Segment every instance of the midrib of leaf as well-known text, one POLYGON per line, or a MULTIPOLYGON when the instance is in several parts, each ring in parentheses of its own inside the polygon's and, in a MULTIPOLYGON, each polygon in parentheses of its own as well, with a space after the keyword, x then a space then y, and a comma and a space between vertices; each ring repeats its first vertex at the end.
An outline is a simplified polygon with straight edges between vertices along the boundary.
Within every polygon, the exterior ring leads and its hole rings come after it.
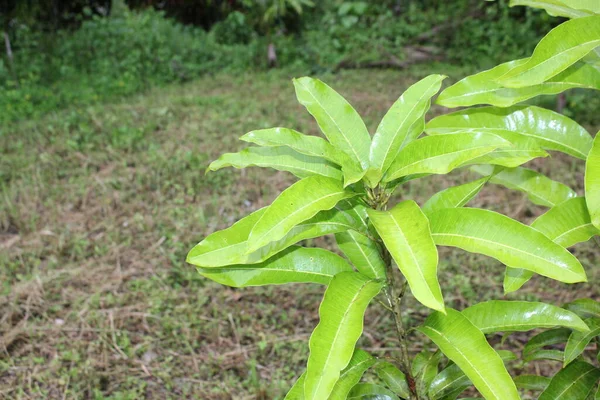
POLYGON ((430 393, 431 397, 436 397, 434 396, 442 392, 450 387, 454 384, 458 382, 465 377, 467 376, 465 375, 461 376, 460 376, 453 380, 449 382, 445 385, 439 388, 440 389, 433 393, 430 393))
MULTIPOLYGON (((353 242, 363 256, 364 258, 367 262, 372 271, 374 272, 376 271, 371 261, 362 248, 354 238, 353 234, 351 232, 347 233, 350 235, 353 241, 353 242)), ((361 233, 357 233, 355 234, 359 234, 361 233)))
POLYGON ((559 398, 572 388, 575 384, 589 374, 595 371, 593 370, 595 369, 591 369, 578 377, 557 396, 557 400, 559 398))
MULTIPOLYGON (((590 331, 583 336, 577 341, 572 343, 576 344, 575 345, 575 350, 582 343, 586 341, 591 341, 591 339, 599 334, 600 334, 600 328, 596 328, 596 329, 590 331)), ((573 353, 573 351, 572 351, 568 353, 569 355, 573 353)), ((565 359, 567 355, 565 351, 565 359)))
POLYGON ((222 271, 255 271, 260 270, 258 271, 278 272, 290 274, 296 274, 313 275, 318 276, 331 277, 332 275, 312 271, 296 270, 285 269, 281 269, 266 267, 253 268, 251 265, 247 267, 243 267, 233 268, 228 267, 222 268, 205 268, 207 272, 216 273, 222 271))
MULTIPOLYGON (((532 326, 532 324, 530 323, 508 323, 504 325, 487 325, 480 328, 478 327, 479 329, 483 330, 496 329, 500 329, 506 326, 513 327, 523 327, 532 326)), ((557 326, 557 324, 549 323, 541 323, 537 322, 534 327, 553 327, 557 326)))
POLYGON ((456 207, 458 207, 458 204, 465 203, 467 202, 467 200, 471 195, 479 190, 481 190, 481 187, 485 185, 488 181, 484 181, 466 194, 467 195, 463 196, 457 204, 456 207))

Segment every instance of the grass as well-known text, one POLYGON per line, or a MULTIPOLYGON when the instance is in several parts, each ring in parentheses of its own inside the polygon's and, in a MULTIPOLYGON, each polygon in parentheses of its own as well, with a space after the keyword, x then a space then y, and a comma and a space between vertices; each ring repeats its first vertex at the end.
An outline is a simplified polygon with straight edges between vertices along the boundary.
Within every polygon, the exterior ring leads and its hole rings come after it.
MULTIPOLYGON (((162 88, 113 104, 61 111, 40 119, 5 127, 0 134, 0 361, 0 398, 14 399, 65 398, 108 399, 155 399, 178 398, 217 399, 280 399, 304 366, 308 354, 307 339, 318 321, 317 310, 324 288, 311 284, 233 290, 204 280, 184 261, 187 251, 206 235, 263 206, 294 180, 290 175, 267 170, 224 170, 204 175, 207 163, 223 153, 244 147, 236 138, 253 129, 281 125, 317 135, 317 126, 295 100, 290 78, 284 71, 240 76, 216 75, 181 86, 162 88)), ((446 302, 459 309, 481 299, 501 298, 502 267, 494 260, 456 250, 440 249, 440 271, 446 302)), ((409 73, 386 71, 349 71, 323 78, 354 103, 372 132, 385 111, 407 86, 423 75, 415 70, 409 73)), ((598 296, 599 273, 592 268, 599 253, 593 244, 583 244, 574 250, 589 271, 590 283, 572 286, 537 277, 512 298, 543 299, 558 305, 575 297, 598 296)), ((528 222, 544 210, 529 203, 524 195, 489 185, 471 204, 487 207, 528 222)), ((380 357, 390 354, 397 348, 388 314, 375 305, 368 313, 361 345, 380 357)), ((534 161, 532 166, 582 191, 583 163, 555 154, 549 159, 534 161)), ((443 178, 435 177, 406 185, 399 198, 412 198, 422 203, 434 191, 473 178, 467 170, 443 178)), ((412 301, 408 303, 413 324, 425 317, 427 311, 412 301)), ((419 336, 412 334, 413 352, 429 345, 419 336)), ((310 241, 307 245, 331 246, 331 237, 310 241)), ((504 344, 520 346, 524 338, 516 336, 504 344)), ((537 368, 556 369, 558 365, 542 365, 537 368)), ((444 112, 434 105, 433 114, 444 112)))

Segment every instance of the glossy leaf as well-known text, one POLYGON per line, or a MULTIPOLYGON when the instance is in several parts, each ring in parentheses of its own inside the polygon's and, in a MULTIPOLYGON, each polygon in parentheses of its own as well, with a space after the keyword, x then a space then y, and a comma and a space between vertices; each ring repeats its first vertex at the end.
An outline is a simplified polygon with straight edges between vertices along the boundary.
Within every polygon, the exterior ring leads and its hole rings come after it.
POLYGON ((296 381, 292 387, 288 392, 284 400, 304 400, 304 385, 305 377, 306 373, 304 371, 296 381))
POLYGON ((571 302, 564 305, 564 308, 573 312, 574 312, 583 318, 600 318, 600 303, 594 300, 587 298, 583 298, 581 299, 577 299, 571 302))
POLYGON ((565 366, 577 358, 585 349, 592 339, 600 334, 600 318, 589 318, 585 320, 590 330, 586 332, 572 332, 565 347, 564 356, 565 357, 564 364, 565 366))
POLYGON ((346 185, 359 181, 364 174, 358 162, 354 161, 345 153, 338 150, 332 145, 324 139, 316 136, 306 135, 291 129, 279 127, 253 131, 241 136, 241 140, 263 146, 275 147, 280 146, 287 146, 299 153, 311 156, 319 157, 342 167, 346 185))
POLYGON ((510 168, 515 168, 535 158, 547 157, 548 153, 541 148, 539 143, 534 139, 530 137, 524 136, 514 132, 504 131, 497 131, 497 135, 510 142, 511 147, 498 149, 484 155, 471 160, 463 165, 487 164, 500 166, 510 168))
POLYGON ((545 109, 533 106, 514 106, 508 108, 482 107, 463 110, 437 117, 428 122, 425 129, 427 133, 431 135, 452 133, 466 131, 492 133, 503 137, 506 132, 518 134, 535 139, 543 149, 560 151, 581 159, 585 159, 592 146, 593 139, 588 132, 574 121, 558 113, 545 109))
POLYGON ((407 381, 405 376, 397 367, 392 364, 388 362, 382 362, 376 366, 375 371, 378 376, 388 388, 401 397, 405 399, 409 398, 410 393, 407 381))
POLYGON ((481 104, 487 104, 502 107, 508 107, 521 102, 540 95, 554 95, 573 88, 585 88, 596 89, 600 88, 600 71, 592 65, 581 63, 575 64, 556 76, 541 84, 519 88, 506 88, 494 80, 520 65, 526 63, 529 59, 522 59, 501 64, 489 70, 464 78, 446 89, 438 96, 436 103, 446 107, 463 107, 481 104))
POLYGON ((366 352, 359 349, 356 349, 347 367, 341 372, 339 380, 336 383, 328 399, 329 400, 346 400, 348 395, 355 385, 358 383, 365 372, 376 363, 376 359, 366 352))
POLYGON ((287 147, 283 146, 266 148, 254 147, 248 148, 237 153, 227 153, 223 155, 209 165, 208 170, 215 171, 225 167, 245 168, 252 166, 273 168, 277 170, 290 172, 300 178, 303 178, 314 175, 318 175, 341 180, 342 174, 338 167, 322 158, 305 155, 287 147))
POLYGON ((432 238, 427 218, 414 201, 409 200, 397 204, 393 209, 386 211, 367 210, 371 221, 400 270, 407 280, 411 290, 416 299, 426 306, 438 310, 444 311, 444 303, 440 287, 437 278, 438 253, 432 238))
POLYGON ((356 385, 352 390, 347 399, 350 400, 399 400, 399 398, 391 391, 379 385, 370 383, 362 383, 356 385))
POLYGON ((338 201, 352 197, 354 193, 344 190, 341 183, 335 180, 318 176, 312 176, 297 182, 282 192, 264 212, 253 227, 248 238, 248 247, 246 252, 250 253, 270 243, 281 239, 297 225, 316 215, 319 211, 331 209, 336 205, 338 201))
POLYGON ((470 208, 455 208, 441 210, 429 215, 431 226, 432 235, 437 245, 458 247, 471 252, 484 254, 497 259, 509 267, 527 269, 544 276, 568 283, 581 282, 586 281, 585 273, 580 263, 571 253, 561 246, 553 242, 537 230, 512 219, 501 214, 486 210, 470 208))
POLYGON ((586 399, 593 389, 597 381, 600 377, 600 369, 584 362, 573 362, 565 368, 561 370, 554 376, 546 389, 540 396, 538 400, 563 400, 586 399))
POLYGON ((463 132, 450 135, 440 135, 425 137, 412 142, 402 149, 387 171, 383 179, 384 182, 389 182, 402 177, 414 174, 445 174, 471 160, 500 148, 509 147, 511 143, 498 136, 491 134, 471 132, 463 132))
POLYGON ((551 380, 550 378, 544 376, 530 375, 522 375, 515 378, 514 380, 517 387, 521 389, 530 390, 541 391, 546 389, 549 384, 551 380))
POLYGON ((364 170, 369 166, 369 154, 371 143, 371 139, 367 129, 362 119, 350 104, 339 94, 320 80, 307 77, 293 80, 298 100, 313 116, 330 143, 337 148, 346 153, 361 165, 364 170))
POLYGON ((310 353, 304 386, 306 400, 324 399, 328 397, 340 376, 340 372, 348 365, 352 356, 356 343, 362 332, 363 326, 363 316, 369 303, 378 293, 382 287, 382 282, 372 280, 356 272, 342 272, 332 279, 326 291, 319 310, 320 321, 311 336, 309 343, 310 353))
POLYGON ((429 214, 438 210, 448 208, 462 207, 468 203, 473 198, 477 195, 489 179, 488 177, 484 177, 472 182, 457 186, 450 187, 435 194, 423 205, 422 209, 425 214, 429 214))
POLYGON ((596 0, 510 0, 510 6, 525 6, 544 9, 550 16, 560 16, 568 18, 576 18, 593 15, 595 13, 600 15, 600 6, 596 0))
MULTIPOLYGON (((520 167, 505 169, 490 178, 490 183, 498 184, 513 190, 517 190, 526 193, 530 201, 535 204, 548 207, 552 207, 576 196, 576 192, 564 184, 554 181, 542 174, 532 170, 520 167)), ((479 165, 472 167, 472 170, 483 175, 489 176, 493 174, 494 168, 488 165, 479 165)))
POLYGON ((566 22, 551 30, 537 45, 532 55, 527 62, 511 70, 496 80, 505 87, 521 87, 534 85, 542 83, 563 71, 587 54, 600 44, 600 15, 596 15, 574 19, 566 22))
POLYGON ((379 248, 375 242, 366 236, 355 231, 350 230, 348 231, 335 234, 336 241, 340 249, 344 254, 357 269, 359 272, 368 277, 376 279, 383 279, 386 275, 386 265, 379 252, 379 248))
POLYGON ((523 355, 526 359, 530 354, 531 355, 547 346, 550 346, 563 343, 566 343, 571 333, 571 330, 567 328, 557 328, 549 330, 540 333, 531 338, 526 344, 523 349, 523 355))
POLYGON ((600 229, 600 136, 598 133, 594 139, 594 143, 586 161, 585 178, 585 196, 587 205, 592 222, 596 228, 600 229))
POLYGON ((394 160, 402 147, 413 140, 422 132, 425 125, 424 116, 430 106, 431 98, 439 91, 444 75, 430 75, 409 87, 392 106, 381 121, 372 140, 370 152, 370 167, 366 177, 374 184, 378 183, 385 172, 394 160))
POLYGON ((341 257, 324 249, 292 246, 264 262, 250 265, 235 265, 217 268, 197 268, 200 274, 218 283, 233 287, 239 287, 273 285, 291 283, 318 283, 327 285, 335 274, 346 271, 352 271, 352 267, 341 257))
POLYGON ((500 357, 488 343, 483 333, 458 311, 447 308, 447 316, 437 311, 430 315, 418 330, 430 338, 450 360, 454 362, 470 379, 481 394, 487 399, 510 400, 520 398, 517 390, 500 357))
POLYGON ((466 317, 485 334, 500 332, 526 331, 538 328, 549 328, 557 326, 565 327, 580 331, 587 331, 589 330, 585 323, 576 314, 569 311, 553 305, 539 302, 492 300, 476 304, 463 310, 462 313, 466 317))
POLYGON ((417 393, 425 393, 438 373, 438 368, 442 357, 442 353, 438 351, 433 353, 425 349, 424 349, 415 356, 412 362, 412 370, 411 372, 417 383, 417 393))

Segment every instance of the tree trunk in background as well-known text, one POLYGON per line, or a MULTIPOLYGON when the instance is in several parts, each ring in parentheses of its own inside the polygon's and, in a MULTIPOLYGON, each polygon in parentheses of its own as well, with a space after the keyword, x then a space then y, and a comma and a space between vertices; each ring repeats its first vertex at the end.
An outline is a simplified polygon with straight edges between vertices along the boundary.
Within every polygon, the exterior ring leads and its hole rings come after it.
POLYGON ((276 51, 274 43, 270 42, 268 46, 268 66, 269 68, 273 68, 277 66, 277 58, 276 51))
POLYGON ((19 87, 19 82, 14 67, 12 50, 9 36, 7 31, 3 31, 4 37, 6 52, 9 64, 9 67, 14 80, 15 80, 17 87, 19 87))

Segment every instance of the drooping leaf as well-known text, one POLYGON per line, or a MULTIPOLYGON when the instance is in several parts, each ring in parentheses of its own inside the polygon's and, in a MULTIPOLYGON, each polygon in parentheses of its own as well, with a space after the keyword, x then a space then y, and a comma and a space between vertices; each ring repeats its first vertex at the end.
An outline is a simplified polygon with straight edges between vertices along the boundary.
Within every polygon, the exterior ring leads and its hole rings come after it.
POLYGON ((574 362, 558 372, 552 379, 548 386, 540 396, 538 400, 563 400, 586 399, 593 389, 597 381, 600 377, 600 369, 584 362, 574 362))
POLYGON ((361 334, 363 327, 363 316, 370 301, 382 289, 382 283, 368 278, 356 272, 342 272, 332 279, 326 291, 319 310, 320 321, 311 336, 309 343, 310 353, 304 387, 306 400, 326 399, 330 394, 339 378, 341 372, 349 363, 353 353, 356 342, 361 334))
POLYGON ((550 16, 560 16, 568 18, 578 18, 592 15, 595 13, 600 15, 600 7, 596 0, 511 0, 509 5, 512 7, 515 6, 526 6, 544 9, 550 16))
POLYGON ((549 384, 551 379, 547 377, 543 376, 531 375, 520 375, 514 379, 516 386, 521 389, 530 390, 541 391, 546 389, 549 384))
POLYGON ((584 322, 574 313, 553 305, 539 302, 493 300, 479 303, 465 309, 461 312, 466 317, 485 334, 499 332, 527 331, 538 328, 550 328, 558 326, 570 328, 578 331, 587 332, 589 329, 584 322))
POLYGON ((593 143, 594 143, 586 161, 585 178, 585 196, 588 210, 591 217, 591 221, 596 228, 600 229, 600 135, 597 134, 593 143))
POLYGON ((388 362, 382 362, 375 367, 375 371, 378 376, 388 388, 402 398, 407 399, 410 395, 409 387, 404 374, 394 365, 388 362))
POLYGON ((438 210, 446 208, 450 208, 461 207, 467 204, 471 199, 475 197, 487 182, 490 177, 484 177, 472 182, 457 186, 450 187, 435 194, 423 205, 422 209, 425 214, 429 214, 438 210))
POLYGON ((596 47, 600 45, 600 14, 571 20, 564 23, 551 30, 537 45, 532 55, 527 62, 511 70, 495 81, 506 87, 521 87, 534 85, 542 83, 563 71, 586 55, 596 47))
POLYGON ((585 332, 578 332, 574 331, 570 336, 566 345, 564 353, 565 358, 564 363, 565 366, 577 358, 585 349, 592 339, 600 334, 600 318, 589 318, 584 321, 589 326, 589 331, 585 332))
POLYGON ((276 146, 288 146, 299 153, 311 156, 319 157, 338 165, 342 167, 346 185, 359 181, 364 174, 358 162, 354 161, 345 153, 338 150, 323 138, 315 136, 305 135, 292 129, 282 128, 279 127, 253 131, 246 134, 239 139, 262 146, 278 147, 276 146))
POLYGON ((284 400, 304 400, 304 383, 306 372, 303 372, 296 381, 292 387, 288 392, 284 400))
MULTIPOLYGON (((552 207, 576 196, 576 192, 564 184, 554 181, 542 174, 532 170, 520 167, 505 169, 490 178, 490 183, 502 185, 510 189, 520 191, 526 193, 530 201, 535 204, 548 207, 552 207)), ((493 174, 494 168, 489 165, 479 165, 471 168, 476 172, 483 175, 489 176, 493 174)))
POLYGON ((322 158, 302 154, 290 148, 283 146, 265 148, 255 147, 248 148, 237 153, 227 153, 223 155, 209 165, 208 170, 215 171, 225 167, 245 168, 253 166, 273 168, 277 170, 290 172, 300 178, 304 178, 309 176, 318 175, 341 180, 342 174, 338 167, 322 158))
POLYGON ((567 328, 557 328, 549 330, 540 333, 532 337, 526 344, 523 349, 523 355, 526 359, 530 355, 542 349, 547 346, 550 346, 563 343, 566 343, 571 333, 571 330, 567 328))
POLYGON ((433 353, 425 349, 424 349, 415 356, 412 362, 412 375, 415 379, 417 383, 417 393, 425 393, 438 373, 438 368, 442 357, 442 353, 438 351, 433 353))
POLYGON ((500 357, 488 343, 483 333, 459 312, 453 309, 447 308, 447 316, 437 311, 430 315, 418 330, 430 338, 450 360, 454 362, 470 379, 478 390, 486 399, 511 400, 520 398, 516 388, 500 357))
POLYGON ((368 383, 361 383, 356 385, 352 390, 347 398, 349 400, 399 400, 399 398, 391 391, 382 386, 376 384, 368 383))
POLYGON ((563 72, 544 82, 536 85, 519 88, 507 88, 494 81, 512 69, 526 63, 529 59, 522 59, 501 64, 489 70, 466 77, 446 89, 438 96, 436 103, 449 108, 470 106, 480 104, 487 104, 502 107, 508 107, 521 102, 540 95, 554 95, 572 88, 587 88, 596 89, 600 88, 600 71, 592 65, 581 63, 574 64, 563 72))
POLYGON ((444 303, 437 276, 438 253, 432 238, 427 218, 414 201, 410 200, 397 204, 393 209, 386 211, 367 210, 371 221, 400 270, 407 280, 411 290, 416 299, 426 306, 438 310, 444 311, 444 303))
POLYGON ((320 80, 306 77, 293 80, 298 100, 313 116, 330 143, 337 148, 346 153, 361 165, 363 169, 368 168, 371 139, 367 129, 362 119, 350 104, 339 94, 320 80))
POLYGON ((455 208, 436 211, 428 216, 431 224, 432 235, 437 245, 458 247, 470 252, 479 253, 495 258, 510 267, 526 269, 553 279, 568 283, 581 282, 586 281, 585 271, 577 259, 567 250, 554 242, 535 229, 503 215, 492 211, 472 208, 455 208))
POLYGON ((328 399, 329 400, 345 400, 352 389, 360 380, 365 372, 376 363, 376 359, 366 352, 359 349, 356 349, 347 367, 341 372, 340 377, 336 383, 328 399))
POLYGON ((583 298, 581 299, 577 299, 564 305, 564 308, 573 312, 577 314, 583 318, 600 318, 600 303, 594 300, 587 298, 583 298))
POLYGON ((354 193, 343 189, 341 182, 328 178, 317 176, 313 176, 300 180, 282 192, 265 211, 260 217, 252 229, 248 238, 247 253, 250 253, 270 243, 281 239, 297 225, 316 215, 319 211, 332 209, 340 200, 352 197, 354 193))
POLYGON ((374 186, 379 182, 385 172, 397 156, 400 149, 415 138, 422 132, 425 125, 424 116, 430 106, 431 99, 439 90, 445 75, 431 75, 410 86, 392 106, 383 118, 378 127, 372 141, 370 152, 370 168, 366 176, 374 186))
POLYGON ((505 132, 518 134, 535 139, 543 149, 560 151, 581 159, 585 159, 592 146, 593 139, 588 132, 574 121, 558 113, 545 109, 533 106, 514 106, 506 108, 489 107, 471 108, 440 116, 433 119, 428 122, 425 129, 428 134, 433 135, 467 131, 491 133, 504 137, 505 132))
POLYGON ((379 252, 379 248, 375 242, 366 236, 355 231, 350 230, 348 231, 335 234, 336 241, 340 249, 344 254, 357 269, 359 272, 368 277, 376 279, 384 279, 386 275, 386 265, 379 252))
POLYGON ((264 262, 250 265, 234 265, 217 268, 197 268, 200 274, 218 283, 233 287, 239 287, 273 285, 291 283, 313 283, 328 284, 335 274, 346 271, 352 271, 352 267, 341 257, 324 249, 292 246, 264 262))
POLYGON ((469 161, 499 148, 509 147, 511 143, 498 136, 491 134, 471 132, 463 132, 449 135, 440 135, 425 137, 412 142, 402 149, 387 171, 383 179, 384 182, 389 182, 399 178, 413 174, 445 174, 469 161))

